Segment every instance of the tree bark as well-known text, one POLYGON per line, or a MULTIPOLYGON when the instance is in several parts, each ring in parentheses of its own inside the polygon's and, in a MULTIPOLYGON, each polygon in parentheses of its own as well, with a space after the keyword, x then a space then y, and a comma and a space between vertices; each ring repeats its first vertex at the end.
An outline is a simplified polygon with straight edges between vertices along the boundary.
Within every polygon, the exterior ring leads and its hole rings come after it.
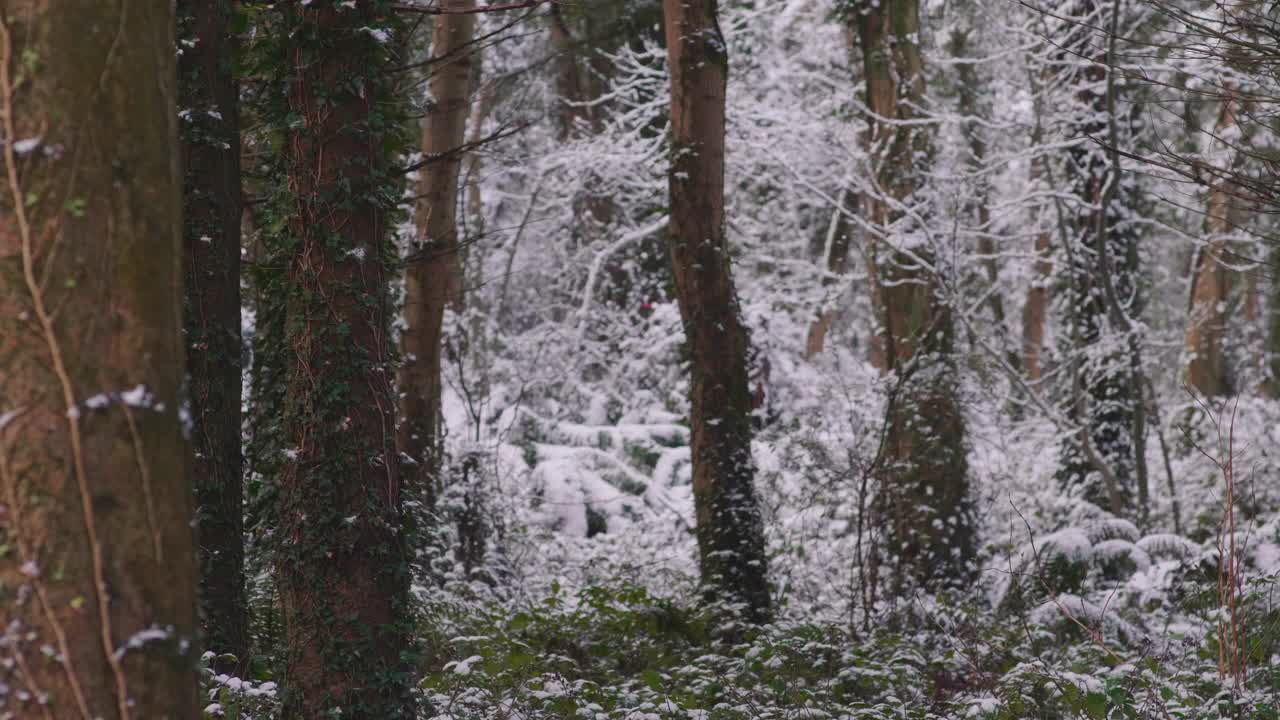
MULTIPOLYGON (((564 6, 553 4, 550 8, 552 44, 556 52, 556 85, 558 96, 557 131, 559 140, 567 140, 577 135, 587 134, 596 135, 604 131, 609 107, 599 102, 613 73, 613 63, 605 53, 616 50, 627 38, 627 28, 618 20, 623 4, 617 0, 606 0, 588 5, 564 6)), ((589 244, 602 238, 618 213, 614 199, 608 191, 602 192, 598 177, 587 177, 584 182, 583 193, 574 198, 574 212, 569 234, 574 245, 589 244)), ((605 266, 609 279, 605 294, 609 304, 625 308, 632 280, 620 262, 611 262, 605 266)))
MULTIPOLYGON (((1088 140, 1070 149, 1071 178, 1080 208, 1071 225, 1074 236, 1066 242, 1068 288, 1066 334, 1070 337, 1075 395, 1070 414, 1081 430, 1064 441, 1059 479, 1065 487, 1078 488, 1081 498, 1120 516, 1133 516, 1135 487, 1145 477, 1142 455, 1136 451, 1144 442, 1145 409, 1142 405, 1140 346, 1127 318, 1139 312, 1137 230, 1130 216, 1136 199, 1134 185, 1121 185, 1117 161, 1107 158, 1107 150, 1088 140), (1086 350, 1101 343, 1126 349, 1086 360, 1086 350)), ((1097 56, 1097 62, 1075 70, 1075 100, 1084 112, 1077 133, 1086 138, 1108 137, 1108 145, 1117 146, 1121 141, 1116 129, 1114 80, 1108 76, 1108 56, 1097 56)), ((1095 53, 1090 46, 1093 39, 1082 26, 1064 43, 1063 62, 1074 68, 1078 57, 1095 53)), ((1094 0, 1086 0, 1078 6, 1081 16, 1092 15, 1094 0)))
POLYGON ((556 53, 555 62, 555 88, 560 101, 557 110, 557 138, 563 141, 571 136, 580 121, 595 125, 591 109, 581 104, 593 96, 590 86, 590 77, 583 70, 579 61, 578 41, 574 37, 565 10, 556 4, 551 4, 549 11, 551 28, 550 32, 551 42, 556 53))
POLYGON ((397 129, 387 69, 395 62, 387 38, 393 34, 371 0, 358 0, 353 8, 341 2, 277 5, 285 51, 289 118, 284 145, 289 188, 283 209, 288 229, 280 255, 285 273, 274 301, 284 306, 283 339, 287 371, 280 432, 283 443, 275 523, 275 562, 287 637, 284 718, 299 720, 335 716, 372 720, 413 717, 408 562, 402 514, 399 461, 394 442, 393 362, 389 346, 392 213, 398 194, 388 180, 392 159, 384 144, 397 129))
MULTIPOLYGON (((826 270, 821 282, 822 286, 826 288, 828 297, 824 298, 824 305, 833 301, 832 295, 839 296, 839 286, 847 269, 847 262, 853 228, 845 219, 843 207, 833 209, 826 232, 823 255, 823 264, 826 270)), ((810 324, 806 338, 805 356, 808 360, 824 351, 826 337, 837 314, 837 308, 824 306, 818 309, 817 317, 810 324)), ((847 189, 842 189, 839 198, 839 203, 842 207, 850 194, 847 189)))
MULTIPOLYGON (((1044 347, 1045 326, 1048 315, 1053 269, 1050 229, 1042 227, 1036 237, 1034 248, 1036 258, 1033 267, 1033 276, 1025 298, 1022 310, 1022 345, 1023 367, 1029 381, 1035 387, 1043 377, 1043 366, 1042 355, 1044 347)), ((1034 123, 1030 140, 1033 145, 1040 145, 1044 140, 1043 100, 1033 100, 1034 123)), ((1045 157, 1033 161, 1030 169, 1032 183, 1038 188, 1053 175, 1045 157)), ((1040 71, 1042 77, 1038 78, 1035 72, 1029 70, 1028 79, 1033 96, 1040 97, 1044 78, 1051 71, 1047 68, 1040 71)), ((1061 219, 1060 211, 1055 203, 1054 208, 1061 219)))
MULTIPOLYGON (((1233 209, 1233 190, 1228 179, 1220 179, 1209 188, 1204 226, 1206 236, 1204 245, 1199 248, 1196 254, 1187 325, 1184 338, 1184 348, 1189 359, 1185 371, 1185 382, 1206 398, 1231 394, 1232 390, 1225 350, 1227 324, 1226 311, 1231 274, 1224 262, 1233 209)), ((1236 123, 1235 100, 1229 96, 1223 100, 1214 135, 1222 138, 1236 123)))
POLYGON ((1036 236, 1034 274, 1024 302, 1022 314, 1022 348, 1023 366, 1029 380, 1034 383, 1039 381, 1043 374, 1041 355, 1043 350, 1045 329, 1049 298, 1049 285, 1052 272, 1052 263, 1049 259, 1050 247, 1050 237, 1048 231, 1042 231, 1036 236))
POLYGON ((935 257, 927 242, 911 242, 911 235, 920 233, 913 219, 890 209, 889 198, 902 205, 916 202, 920 173, 931 153, 929 129, 911 122, 924 115, 925 81, 919 44, 919 10, 917 0, 883 0, 854 7, 850 20, 856 25, 865 67, 873 160, 880 169, 877 179, 879 197, 868 197, 869 219, 875 229, 868 254, 874 259, 874 304, 878 309, 884 369, 897 378, 886 408, 887 433, 879 478, 878 510, 885 522, 885 546, 895 567, 894 587, 960 585, 972 577, 975 550, 974 521, 970 496, 964 423, 956 391, 958 380, 953 352, 954 320, 935 268, 935 257))
POLYGON ((597 100, 604 94, 613 71, 613 63, 605 53, 615 51, 628 39, 629 28, 620 19, 624 3, 619 0, 605 0, 589 5, 574 6, 555 4, 550 5, 551 41, 556 53, 556 88, 561 102, 557 118, 558 138, 563 140, 572 136, 577 128, 584 127, 594 134, 603 131, 607 110, 599 104, 586 104, 597 100))
MULTIPOLYGON (((442 384, 442 338, 445 309, 462 303, 463 281, 457 233, 457 211, 461 155, 455 152, 421 170, 413 219, 418 235, 405 277, 405 316, 407 326, 402 336, 403 360, 400 379, 402 422, 399 431, 399 448, 413 462, 406 467, 408 485, 431 509, 440 491, 444 429, 440 423, 442 384)), ((434 102, 427 112, 421 149, 428 157, 453 152, 464 143, 466 119, 469 113, 473 55, 469 47, 474 35, 475 16, 471 14, 447 14, 436 17, 431 46, 436 63, 431 66, 430 94, 434 102)), ((475 0, 445 0, 445 9, 464 10, 475 8, 475 0)))
MULTIPOLYGON (((1273 276, 1269 280, 1265 298, 1265 337, 1264 341, 1265 377, 1263 392, 1270 398, 1280 398, 1280 282, 1273 276)), ((1280 267, 1280 244, 1273 244, 1268 251, 1266 262, 1269 267, 1280 267)))
POLYGON ((724 227, 724 159, 727 52, 718 24, 716 0, 664 0, 664 20, 671 80, 672 163, 669 175, 670 211, 669 240, 677 298, 691 357, 690 414, 693 484, 701 574, 709 596, 745 604, 747 618, 758 623, 769 620, 771 613, 762 523, 754 486, 754 466, 751 450, 751 399, 747 370, 748 334, 740 316, 724 227))
MULTIPOLYGON (((827 305, 840 296, 844 275, 848 269, 848 254, 853 244, 854 224, 849 221, 845 214, 847 207, 861 208, 863 197, 852 194, 847 187, 841 187, 837 201, 840 207, 834 208, 826 230, 823 245, 823 261, 826 271, 821 283, 828 290, 824 299, 824 307, 819 308, 816 318, 811 322, 806 336, 805 357, 810 359, 824 351, 826 338, 838 314, 838 309, 827 305)), ((846 46, 849 52, 851 63, 856 61, 858 53, 856 33, 852 27, 846 25, 844 32, 846 46)), ((873 364, 882 368, 876 357, 877 336, 873 335, 869 350, 873 364)), ((873 292, 873 311, 876 299, 877 293, 873 292)))
POLYGON ((0 200, 0 517, 0 532, 11 549, 0 558, 0 683, 16 691, 0 694, 0 715, 29 718, 189 718, 198 716, 196 558, 191 522, 195 507, 188 484, 189 452, 179 416, 185 362, 182 341, 181 198, 174 56, 175 20, 170 4, 96 0, 61 2, 11 0, 0 9, 0 125, 3 185, 0 200))
POLYGON ((240 230, 242 210, 240 178, 239 88, 233 72, 237 42, 230 26, 234 11, 231 0, 180 0, 177 4, 183 45, 179 58, 179 83, 182 100, 181 126, 185 164, 184 189, 185 335, 195 454, 192 483, 198 504, 198 539, 200 548, 202 625, 206 647, 218 654, 213 664, 218 671, 233 673, 247 665, 248 653, 242 510, 240 276, 240 230), (235 655, 236 661, 222 661, 223 654, 235 655))
POLYGON ((989 202, 990 189, 985 173, 987 145, 979 120, 986 107, 981 100, 981 83, 974 63, 968 61, 970 29, 954 29, 948 43, 948 50, 957 63, 957 109, 964 120, 963 133, 968 145, 967 163, 974 188, 974 194, 968 209, 970 217, 976 226, 976 250, 985 273, 987 305, 999 347, 1010 367, 1020 369, 1023 357, 1010 342, 1002 291, 1000 287, 1000 262, 998 258, 989 202))

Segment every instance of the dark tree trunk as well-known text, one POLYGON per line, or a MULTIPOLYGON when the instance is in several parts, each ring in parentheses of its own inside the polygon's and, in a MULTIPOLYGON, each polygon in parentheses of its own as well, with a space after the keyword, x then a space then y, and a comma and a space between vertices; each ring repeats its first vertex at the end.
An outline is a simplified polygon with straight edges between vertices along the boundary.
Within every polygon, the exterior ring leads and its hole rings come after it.
POLYGON ((0 453, 0 530, 9 549, 0 559, 0 615, 5 659, 0 668, 0 716, 29 718, 190 718, 199 716, 196 670, 199 649, 192 497, 188 484, 189 450, 179 421, 185 364, 181 331, 181 198, 174 56, 175 20, 170 4, 91 0, 64 2, 10 0, 0 8, 0 166, 0 453))
MULTIPOLYGON (((1137 283, 1137 228, 1130 215, 1136 202, 1136 187, 1130 182, 1113 181, 1115 170, 1105 148, 1087 141, 1073 148, 1070 154, 1071 179, 1081 207, 1071 226, 1074 233, 1066 249, 1066 334, 1071 346, 1075 395, 1069 414, 1083 428, 1064 442, 1058 480, 1066 487, 1078 487, 1082 498, 1118 515, 1132 515, 1140 455, 1135 451, 1142 439, 1134 430, 1142 424, 1142 384, 1134 379, 1140 370, 1137 344, 1124 319, 1140 311, 1137 283), (1126 348, 1084 363, 1085 352, 1112 337, 1108 345, 1126 348)), ((1096 40, 1085 28, 1077 28, 1067 41, 1074 51, 1063 58, 1068 68, 1078 65, 1078 57, 1097 57, 1098 63, 1075 69, 1076 101, 1080 109, 1079 137, 1107 138, 1115 108, 1103 53, 1091 44, 1096 40)), ((1085 15, 1094 7, 1091 0, 1080 5, 1085 15)))
POLYGON ((885 543, 897 587, 962 585, 972 577, 975 542, 964 423, 957 392, 958 380, 953 352, 954 323, 930 247, 916 242, 909 253, 901 249, 902 236, 920 232, 911 219, 891 210, 887 197, 902 203, 915 203, 920 174, 931 153, 928 129, 905 123, 920 117, 925 101, 925 81, 918 40, 920 29, 917 0, 882 0, 853 7, 851 19, 858 31, 866 75, 872 149, 882 169, 876 183, 885 199, 868 197, 869 217, 875 228, 868 254, 874 270, 873 304, 878 310, 884 370, 896 376, 886 411, 887 432, 879 477, 878 511, 885 521, 885 543), (877 118, 894 118, 904 124, 878 122, 877 118))
POLYGON ((560 101, 557 110, 557 137, 561 140, 569 139, 580 121, 595 125, 592 109, 581 104, 592 97, 591 78, 588 71, 582 67, 579 58, 581 41, 575 38, 567 12, 556 3, 549 8, 551 42, 555 53, 555 88, 560 101))
POLYGON ((751 399, 747 369, 748 333, 742 322, 731 273, 729 252, 724 231, 724 155, 727 54, 717 21, 715 0, 664 0, 665 24, 671 79, 672 164, 669 175, 670 211, 669 240, 677 297, 691 356, 690 383, 693 482, 701 573, 711 597, 744 603, 751 621, 768 621, 771 611, 761 517, 754 487, 754 467, 751 450, 751 399))
POLYGON ((605 104, 594 103, 606 92, 614 66, 607 54, 615 51, 627 41, 632 30, 619 16, 625 11, 621 0, 604 0, 590 5, 553 4, 550 8, 551 42, 556 54, 556 88, 561 102, 557 118, 557 131, 560 139, 566 139, 582 128, 596 134, 604 130, 604 121, 609 115, 605 104))
MULTIPOLYGON (((1266 379, 1263 386, 1264 393, 1271 398, 1280 398, 1280 278, 1272 275, 1268 279, 1267 289, 1265 295, 1265 350, 1264 355, 1266 379)), ((1280 244, 1273 244, 1267 254, 1266 262, 1269 267, 1280 267, 1280 244)))
POLYGON ((337 716, 365 720, 412 717, 408 570, 391 381, 394 368, 390 345, 391 212, 398 195, 385 142, 398 131, 388 77, 394 29, 376 10, 386 3, 358 0, 353 8, 337 2, 289 3, 280 7, 289 81, 286 90, 290 116, 285 141, 289 188, 283 277, 284 343, 288 371, 281 426, 285 459, 280 469, 275 561, 287 636, 284 717, 298 720, 337 716))
MULTIPOLYGON (((552 45, 556 53, 556 86, 559 102, 557 121, 557 136, 562 140, 585 134, 603 133, 609 110, 607 102, 601 102, 613 72, 613 64, 606 54, 615 51, 628 39, 628 28, 618 19, 624 4, 618 0, 605 0, 597 3, 577 5, 551 5, 550 12, 552 45)), ((618 211, 610 189, 604 188, 597 178, 589 177, 584 184, 584 193, 574 199, 574 211, 570 234, 574 245, 589 244, 605 236, 618 211)), ((609 281, 605 288, 605 301, 616 307, 626 307, 634 281, 618 257, 605 265, 609 281)))
POLYGON ((195 455, 192 484, 196 491, 201 569, 201 603, 205 646, 220 656, 229 652, 237 661, 214 660, 215 668, 225 673, 243 669, 248 659, 242 505, 241 416, 240 255, 241 196, 238 85, 233 72, 236 48, 231 22, 235 11, 231 0, 179 0, 178 7, 180 38, 184 41, 179 58, 179 81, 182 108, 181 127, 185 165, 184 187, 185 321, 188 377, 195 455))

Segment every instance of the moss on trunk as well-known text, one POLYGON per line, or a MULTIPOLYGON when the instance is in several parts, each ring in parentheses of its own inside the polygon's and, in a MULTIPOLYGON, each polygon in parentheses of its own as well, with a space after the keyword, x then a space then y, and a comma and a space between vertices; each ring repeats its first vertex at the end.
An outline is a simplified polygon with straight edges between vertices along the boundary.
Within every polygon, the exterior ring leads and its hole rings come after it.
POLYGON ((183 49, 178 58, 184 167, 185 337, 195 456, 192 481, 198 504, 198 533, 200 549, 202 623, 206 645, 220 656, 234 654, 237 662, 214 661, 218 670, 232 673, 247 666, 248 650, 242 511, 240 279, 240 240, 241 204, 238 85, 233 74, 236 46, 231 24, 234 11, 230 0, 181 0, 177 4, 183 49))
POLYGON ((922 233, 912 217, 891 208, 890 199, 898 204, 916 204, 921 172, 931 155, 929 126, 909 123, 923 115, 926 100, 922 58, 918 42, 920 31, 917 0, 883 0, 859 5, 850 10, 863 53, 870 118, 871 152, 877 157, 879 197, 869 198, 869 216, 875 227, 868 254, 874 269, 873 303, 879 322, 877 357, 883 370, 895 376, 887 405, 885 443, 877 472, 879 490, 875 505, 885 527, 885 560, 891 565, 893 587, 964 585, 972 576, 975 541, 964 423, 958 396, 958 375, 953 354, 954 324, 933 251, 928 242, 910 243, 910 235, 922 233))
POLYGON ((667 0, 664 6, 669 63, 672 79, 671 116, 673 149, 669 179, 670 209, 669 243, 677 298, 690 351, 691 451, 701 575, 711 597, 743 603, 751 620, 766 621, 771 613, 760 512, 754 488, 754 466, 751 451, 751 400, 747 367, 748 333, 742 322, 731 273, 728 246, 724 231, 724 155, 727 54, 717 22, 715 1, 667 0))
MULTIPOLYGON (((195 509, 187 483, 189 455, 179 416, 185 362, 181 334, 181 179, 178 162, 174 19, 170 4, 99 0, 68 2, 8 2, 0 15, 0 115, 5 123, 4 178, 0 206, 0 502, 6 507, 0 527, 15 551, 0 557, 0 624, 17 663, 0 669, 0 682, 47 699, 57 717, 185 718, 198 716, 195 667, 199 652, 196 624, 196 564, 191 520, 195 509), (53 647, 57 661, 42 651, 53 647)), ((0 714, 40 717, 35 701, 0 694, 0 714)))
POLYGON ((394 358, 388 329, 392 311, 388 288, 394 269, 390 235, 401 186, 391 153, 402 142, 398 104, 391 94, 392 43, 382 41, 400 31, 385 2, 277 4, 272 22, 280 45, 276 68, 288 104, 269 120, 282 131, 288 182, 278 210, 286 227, 271 254, 282 264, 265 297, 269 313, 283 313, 276 352, 287 377, 281 419, 273 551, 287 638, 284 717, 297 720, 330 717, 376 720, 413 717, 408 535, 402 508, 400 464, 395 444, 394 358))

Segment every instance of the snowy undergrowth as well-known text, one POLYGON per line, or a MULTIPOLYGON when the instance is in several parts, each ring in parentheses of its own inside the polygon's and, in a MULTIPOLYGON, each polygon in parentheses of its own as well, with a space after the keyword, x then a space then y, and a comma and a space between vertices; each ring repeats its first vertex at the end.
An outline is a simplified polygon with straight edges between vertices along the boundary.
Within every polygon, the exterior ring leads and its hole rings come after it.
MULTIPOLYGON (((1162 451, 1151 443, 1152 514, 1144 529, 1058 491, 1054 475, 1059 433, 1040 418, 1010 420, 1008 388, 975 372, 965 375, 971 448, 983 542, 979 580, 969 594, 868 600, 858 554, 877 538, 875 528, 857 521, 876 486, 867 471, 878 441, 884 380, 852 351, 808 361, 792 350, 800 327, 774 318, 773 333, 755 335, 785 379, 769 385, 775 410, 754 444, 779 622, 728 644, 711 636, 708 610, 698 602, 687 443, 680 373, 670 371, 638 397, 580 383, 573 403, 528 395, 510 408, 495 410, 485 496, 507 532, 491 539, 505 581, 497 586, 460 577, 443 590, 420 588, 436 609, 425 633, 439 652, 426 684, 433 718, 593 718, 1048 717, 1273 717, 1280 685, 1280 612, 1272 598, 1280 556, 1280 497, 1269 483, 1276 406, 1261 402, 1240 403, 1234 440, 1243 509, 1237 537, 1245 567, 1252 686, 1236 693, 1217 676, 1217 578, 1221 485, 1215 425, 1180 408, 1168 414, 1172 473, 1180 514, 1176 533, 1162 451)), ((658 307, 644 333, 674 333, 673 307, 658 307)), ((679 367, 678 343, 644 337, 643 346, 663 348, 672 367, 679 367)), ((457 435, 474 432, 454 397, 449 404, 457 435)))
MULTIPOLYGON (((1143 338, 1155 399, 1146 447, 1151 512, 1143 524, 1113 517, 1060 488, 1058 450, 1071 428, 1039 404, 1064 405, 1064 340, 1049 322, 1040 402, 1009 376, 992 344, 1021 328, 999 328, 982 308, 988 293, 1002 297, 1013 316, 1035 275, 1034 236, 1053 226, 1052 190, 1031 171, 1040 158, 1060 158, 1069 140, 1032 141, 1037 20, 1006 3, 974 4, 986 54, 975 62, 1000 113, 983 121, 989 140, 990 235, 997 237, 1001 282, 988 286, 945 266, 959 323, 958 360, 980 546, 974 586, 945 598, 875 594, 866 561, 880 534, 869 514, 889 383, 867 360, 871 325, 865 266, 855 251, 844 275, 829 273, 822 260, 836 216, 857 214, 853 195, 870 191, 858 75, 830 1, 792 0, 776 4, 726 3, 721 23, 731 48, 727 144, 727 228, 743 314, 752 336, 752 382, 763 397, 753 446, 778 622, 730 639, 715 636, 697 587, 683 335, 665 269, 666 53, 648 36, 616 51, 603 129, 560 139, 544 120, 555 108, 554 88, 535 75, 481 130, 531 122, 518 141, 481 149, 480 214, 490 232, 468 249, 468 308, 447 318, 444 409, 451 485, 438 518, 442 537, 414 591, 423 605, 426 717, 487 720, 566 718, 733 720, 752 718, 1155 718, 1275 717, 1280 681, 1280 613, 1272 597, 1280 561, 1280 405, 1243 397, 1229 448, 1219 440, 1234 407, 1214 406, 1212 420, 1181 387, 1184 285, 1168 249, 1186 244, 1173 229, 1187 217, 1153 216, 1142 250, 1150 297, 1143 338), (1251 680, 1236 692, 1218 676, 1218 578, 1223 458, 1235 453, 1245 617, 1251 680), (480 508, 486 553, 469 573, 453 555, 456 509, 471 501, 480 508), (824 308, 838 310, 822 354, 804 356, 809 325, 824 308), (587 198, 612 199, 607 228, 583 219, 587 198), (462 483, 464 458, 478 461, 462 483)), ((939 157, 930 184, 943 251, 967 252, 979 235, 958 216, 973 200, 974 179, 959 166, 962 126, 938 93, 939 157)), ((487 48, 482 75, 530 66, 543 57, 539 40, 487 48)), ((954 83, 954 65, 935 41, 928 57, 932 88, 954 83)), ((210 698, 231 709, 243 686, 209 676, 210 698)), ((245 696, 246 717, 263 717, 265 698, 245 696)), ((1072 94, 1060 89, 1040 101, 1070 103, 1072 94)))

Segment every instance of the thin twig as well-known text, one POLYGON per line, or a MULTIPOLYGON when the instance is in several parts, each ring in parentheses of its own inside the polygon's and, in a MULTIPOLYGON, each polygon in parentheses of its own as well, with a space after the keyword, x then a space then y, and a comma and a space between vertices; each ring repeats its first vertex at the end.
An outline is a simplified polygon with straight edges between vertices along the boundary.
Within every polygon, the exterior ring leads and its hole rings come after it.
POLYGON ((448 8, 437 6, 428 6, 406 3, 393 5, 392 10, 399 12, 416 13, 430 15, 461 15, 497 12, 538 7, 545 4, 556 4, 560 0, 522 0, 522 1, 462 9, 448 8))

